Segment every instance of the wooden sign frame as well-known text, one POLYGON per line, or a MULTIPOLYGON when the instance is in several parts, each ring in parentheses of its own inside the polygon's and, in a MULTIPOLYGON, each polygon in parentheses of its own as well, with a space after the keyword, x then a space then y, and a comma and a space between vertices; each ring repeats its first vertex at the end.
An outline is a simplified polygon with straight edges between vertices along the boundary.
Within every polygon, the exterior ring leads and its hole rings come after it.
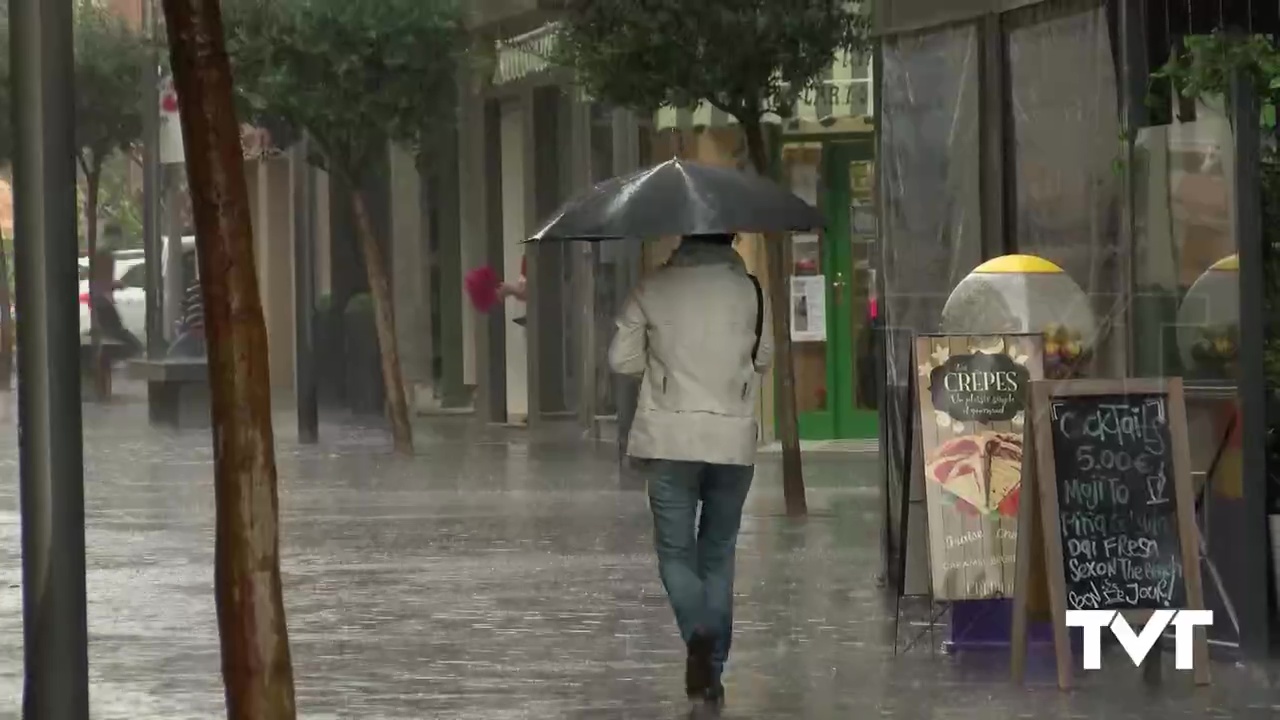
MULTIPOLYGON (((1186 607, 1177 609, 1204 610, 1200 565, 1199 532, 1195 522, 1195 504, 1182 378, 1147 379, 1038 381, 1032 383, 1024 450, 1023 484, 1013 611, 1012 646, 1012 668, 1014 681, 1021 683, 1024 677, 1028 626, 1034 595, 1047 589, 1059 688, 1070 689, 1075 669, 1065 616, 1067 599, 1052 430, 1048 420, 1053 397, 1081 397, 1130 394, 1165 395, 1173 465, 1172 472, 1177 508, 1175 513, 1184 578, 1186 607)), ((1194 680, 1198 686, 1210 683, 1209 657, 1206 628, 1196 627, 1194 631, 1194 680)), ((1125 610, 1120 613, 1131 623, 1144 623, 1151 615, 1151 610, 1125 610)))

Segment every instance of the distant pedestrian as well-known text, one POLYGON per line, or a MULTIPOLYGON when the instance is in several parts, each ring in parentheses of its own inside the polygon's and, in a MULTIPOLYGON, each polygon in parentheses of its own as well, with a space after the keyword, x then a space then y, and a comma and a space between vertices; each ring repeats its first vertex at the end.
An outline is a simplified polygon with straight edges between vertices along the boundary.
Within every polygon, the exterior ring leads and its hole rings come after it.
POLYGON ((641 388, 628 439, 628 454, 644 468, 654 524, 659 570, 687 650, 685 685, 690 700, 719 709, 725 700, 722 676, 731 646, 735 549, 744 504, 753 478, 758 432, 755 412, 761 375, 768 370, 773 348, 767 333, 769 309, 758 284, 734 249, 732 235, 686 236, 665 266, 641 282, 625 304, 608 355, 614 372, 641 377, 641 388))
POLYGON ((167 352, 170 357, 184 357, 193 358, 204 357, 206 353, 202 291, 198 278, 188 288, 184 298, 183 315, 177 332, 177 336, 167 352))
MULTIPOLYGON (((513 297, 522 303, 527 303, 527 257, 523 257, 521 264, 520 273, 518 278, 514 283, 502 282, 499 286, 499 293, 501 297, 513 297)), ((527 323, 527 319, 524 315, 513 319, 516 324, 523 326, 527 323)))
MULTIPOLYGON (((526 273, 527 261, 522 259, 520 274, 515 282, 503 282, 495 270, 488 266, 481 266, 470 271, 463 277, 464 289, 473 306, 478 312, 487 313, 508 297, 514 298, 522 304, 527 303, 527 280, 526 273)), ((527 317, 523 315, 512 319, 514 323, 523 327, 527 324, 527 317)))
POLYGON ((526 302, 527 280, 527 259, 522 258, 520 273, 517 280, 512 283, 504 282, 500 284, 500 295, 514 297, 522 302, 526 302))
POLYGON ((89 284, 90 302, 101 339, 121 346, 121 356, 130 357, 140 355, 145 349, 143 343, 125 327, 115 302, 114 293, 122 285, 115 278, 115 255, 110 249, 100 249, 92 263, 89 284))

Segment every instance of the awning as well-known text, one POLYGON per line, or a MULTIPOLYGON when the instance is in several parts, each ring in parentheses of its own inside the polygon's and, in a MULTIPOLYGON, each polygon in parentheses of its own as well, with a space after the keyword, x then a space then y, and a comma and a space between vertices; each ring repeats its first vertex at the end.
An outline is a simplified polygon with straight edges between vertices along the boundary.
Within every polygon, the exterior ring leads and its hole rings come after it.
MULTIPOLYGON (((764 117, 765 122, 772 124, 828 123, 833 120, 842 118, 871 117, 873 113, 873 77, 871 56, 855 56, 842 52, 819 80, 817 86, 802 93, 790 117, 785 119, 771 114, 764 117)), ((721 127, 736 124, 736 119, 704 102, 691 109, 663 108, 654 115, 655 130, 721 127)))
POLYGON ((555 46, 557 23, 548 23, 533 31, 501 41, 496 42, 496 55, 497 61, 492 83, 496 86, 517 81, 552 68, 550 60, 555 46))

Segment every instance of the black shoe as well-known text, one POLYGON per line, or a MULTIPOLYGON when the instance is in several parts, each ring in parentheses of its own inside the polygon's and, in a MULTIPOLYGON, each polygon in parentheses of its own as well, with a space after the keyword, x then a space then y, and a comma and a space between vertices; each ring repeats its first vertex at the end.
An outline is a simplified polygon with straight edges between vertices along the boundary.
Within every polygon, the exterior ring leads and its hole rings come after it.
POLYGON ((712 656, 714 645, 714 639, 710 636, 696 631, 688 644, 688 653, 686 669, 686 695, 691 699, 704 699, 708 691, 712 688, 713 682, 712 656))
POLYGON ((706 691, 704 698, 704 705, 718 714, 723 708, 725 704, 725 690, 722 684, 717 681, 706 691))

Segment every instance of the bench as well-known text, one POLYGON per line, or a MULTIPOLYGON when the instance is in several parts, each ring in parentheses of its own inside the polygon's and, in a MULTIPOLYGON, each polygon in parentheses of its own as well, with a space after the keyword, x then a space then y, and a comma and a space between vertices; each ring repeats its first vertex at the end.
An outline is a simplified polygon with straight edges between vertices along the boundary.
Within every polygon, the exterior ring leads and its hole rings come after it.
POLYGON ((129 361, 130 377, 148 382, 149 421, 154 425, 161 425, 177 428, 208 428, 211 424, 211 409, 207 361, 203 358, 179 358, 137 359, 129 361))

